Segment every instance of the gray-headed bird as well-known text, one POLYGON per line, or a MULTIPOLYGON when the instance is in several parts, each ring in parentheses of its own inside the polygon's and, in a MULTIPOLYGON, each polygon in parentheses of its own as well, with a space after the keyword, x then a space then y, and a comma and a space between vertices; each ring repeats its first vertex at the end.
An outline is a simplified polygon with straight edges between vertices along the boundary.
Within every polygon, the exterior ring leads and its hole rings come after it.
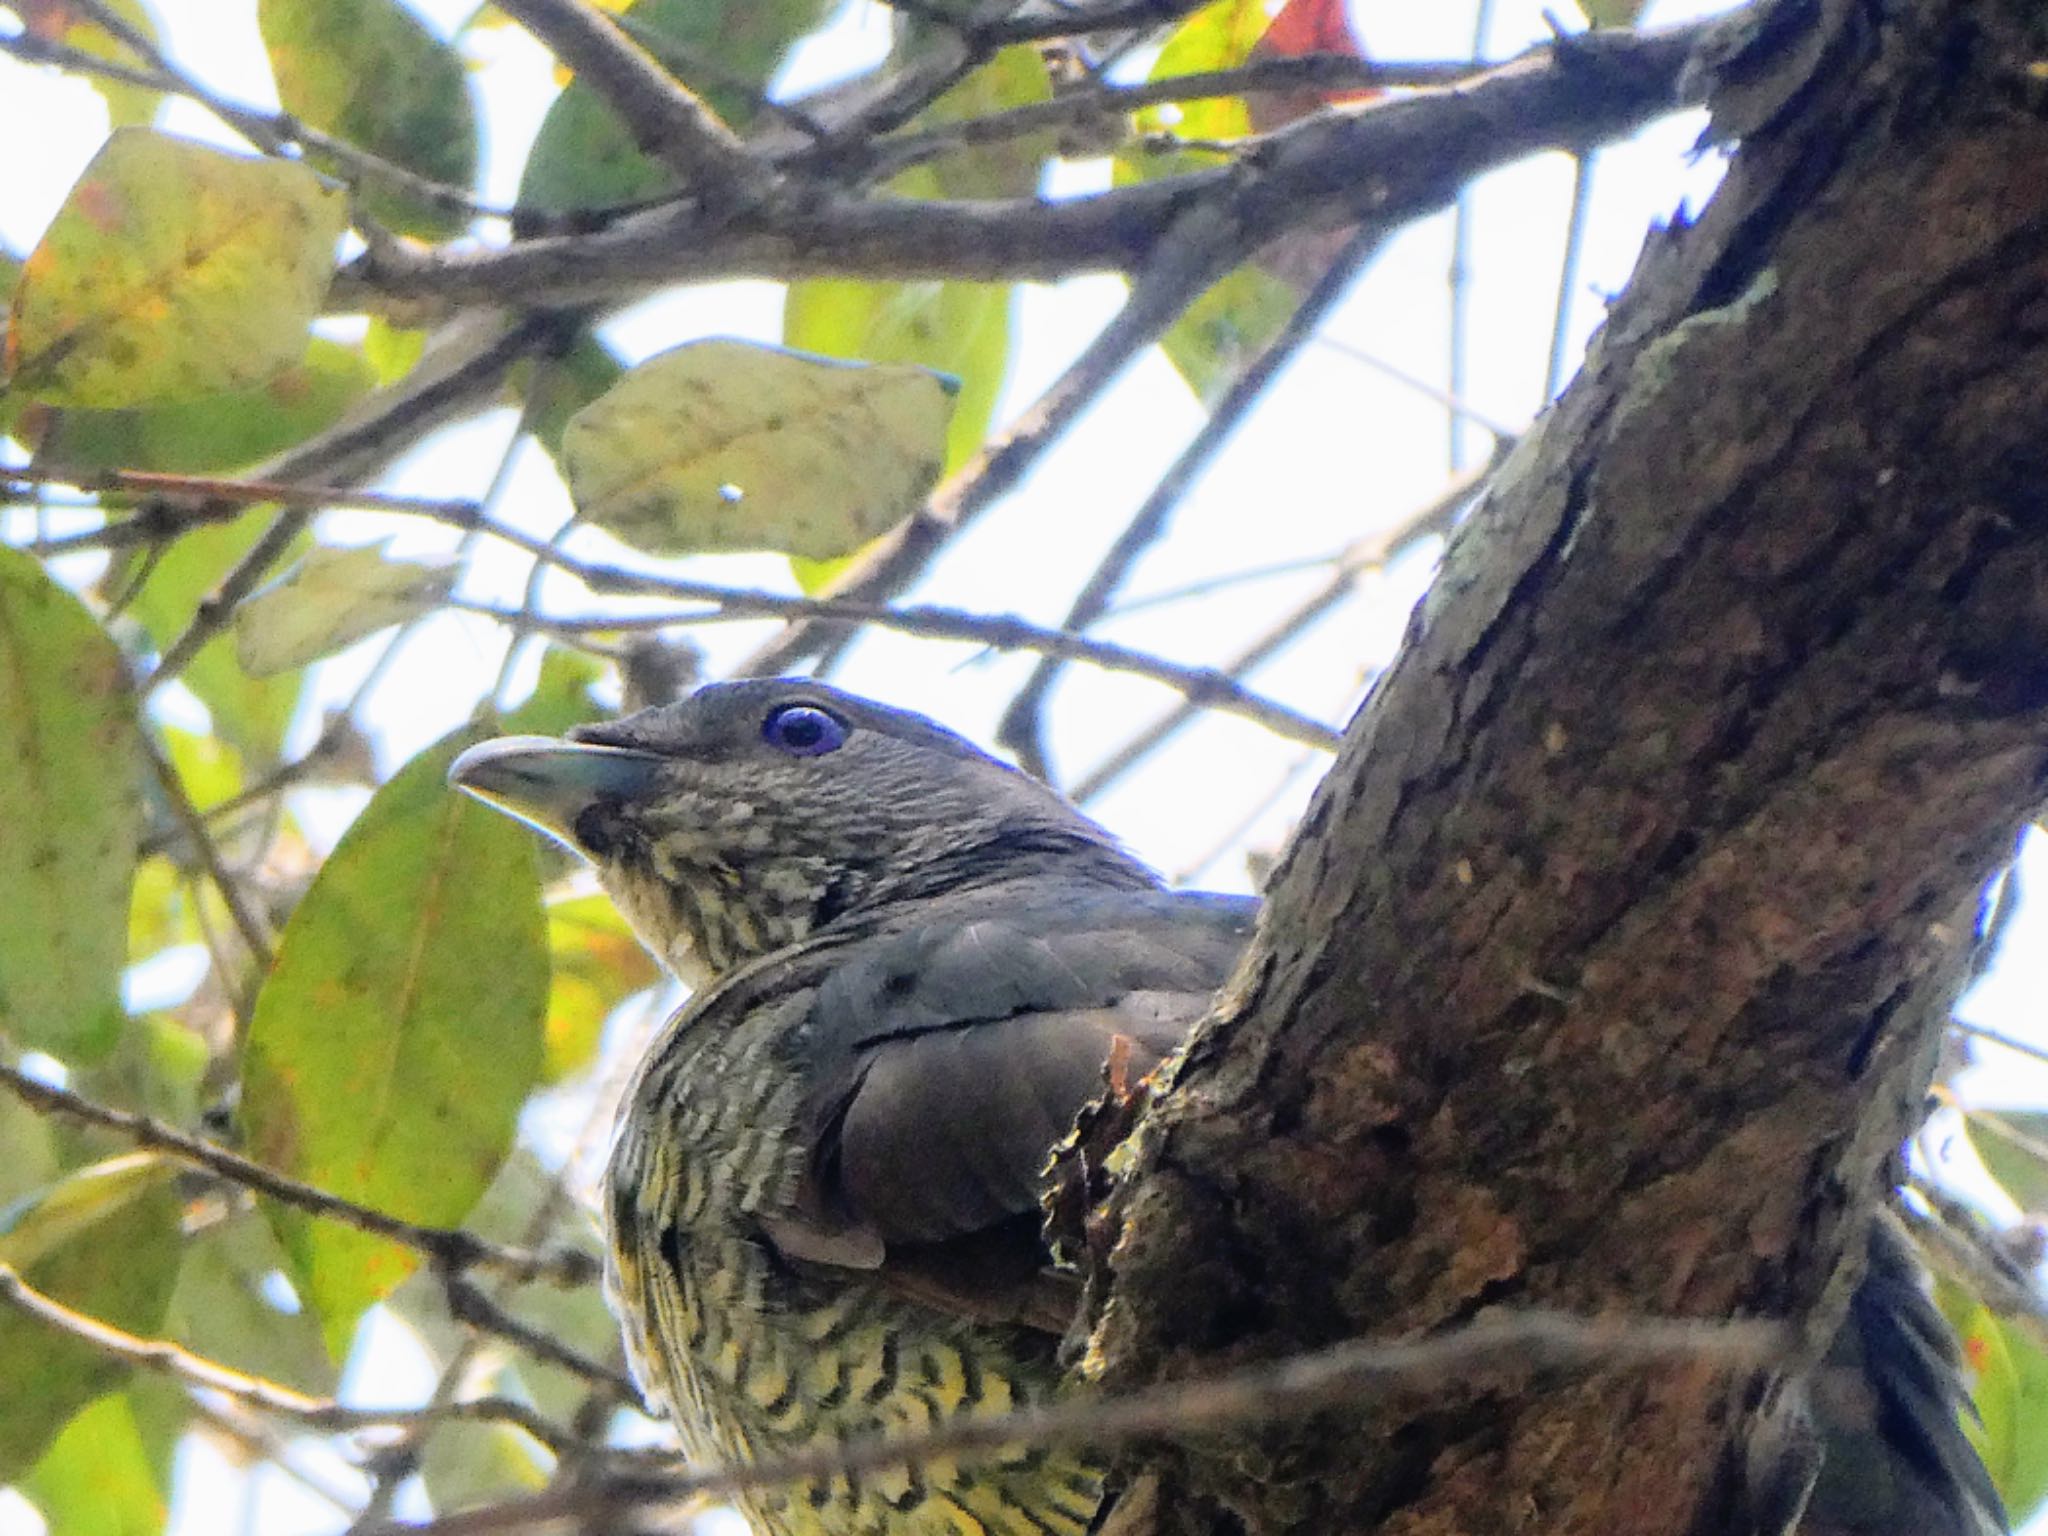
MULTIPOLYGON (((612 1293, 636 1372, 694 1459, 745 1464, 876 1432, 911 1433, 955 1416, 1004 1414, 1059 1391, 1054 1347, 1076 1308, 1076 1280, 1052 1267, 1040 1239, 1039 1200, 1047 1155, 1102 1086, 1113 1049, 1140 1076, 1176 1045, 1236 963, 1256 919, 1254 899, 1168 891, 1103 830, 1050 790, 926 719, 800 679, 726 683, 560 740, 516 737, 471 748, 453 767, 455 784, 550 833, 593 863, 606 890, 654 954, 695 991, 656 1039, 627 1096, 606 1183, 612 1293)), ((1996 1497, 1955 1421, 1960 1389, 1948 1335, 1900 1255, 1883 1252, 1844 1332, 1868 1412, 1855 1431, 1918 1503, 1913 1525, 1827 1524, 1816 1507, 1810 1529, 1965 1536, 2000 1528, 1996 1497)), ((939 1461, 746 1492, 738 1502, 764 1536, 1082 1536, 1098 1513, 1104 1468, 1084 1453, 1021 1447, 981 1461, 939 1461)))

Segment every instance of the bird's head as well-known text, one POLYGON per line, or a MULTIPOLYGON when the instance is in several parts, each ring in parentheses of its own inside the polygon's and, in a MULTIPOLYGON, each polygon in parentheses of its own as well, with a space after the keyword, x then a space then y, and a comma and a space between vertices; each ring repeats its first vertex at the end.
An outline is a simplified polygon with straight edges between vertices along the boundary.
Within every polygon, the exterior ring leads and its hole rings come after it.
POLYGON ((1150 877, 1099 828, 1052 791, 921 716, 877 704, 806 679, 773 679, 708 685, 678 702, 572 731, 566 739, 510 736, 465 751, 450 768, 451 783, 547 832, 592 862, 611 897, 651 949, 684 979, 700 981, 804 937, 826 923, 894 898, 930 894, 1000 875, 1021 860, 1077 860, 1114 878, 1149 883, 1150 877))

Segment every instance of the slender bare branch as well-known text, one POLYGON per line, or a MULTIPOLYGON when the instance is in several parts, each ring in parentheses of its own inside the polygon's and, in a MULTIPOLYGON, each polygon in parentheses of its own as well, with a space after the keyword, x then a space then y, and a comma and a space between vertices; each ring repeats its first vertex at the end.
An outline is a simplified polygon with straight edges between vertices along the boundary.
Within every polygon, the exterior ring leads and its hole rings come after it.
MULTIPOLYGON (((517 362, 573 333, 582 316, 566 312, 507 316, 493 309, 469 313, 441 328, 411 375, 372 395, 340 423, 253 471, 253 478, 287 483, 326 478, 366 478, 437 426, 492 397, 517 362)), ((225 576, 143 683, 146 692, 179 676, 204 645, 227 626, 240 603, 260 583, 315 514, 312 507, 287 508, 225 576)))
POLYGON ((0 1064, 0 1085, 33 1108, 111 1130, 139 1147, 155 1150, 317 1217, 330 1219, 414 1249, 447 1272, 486 1267, 565 1285, 588 1284, 596 1278, 595 1266, 588 1256, 574 1250, 538 1253, 497 1244, 460 1229, 433 1227, 406 1221, 291 1178, 232 1151, 176 1129, 150 1117, 104 1105, 35 1078, 11 1066, 0 1064))
MULTIPOLYGON (((1272 382, 1312 336, 1381 242, 1382 234, 1376 227, 1352 240, 1265 348, 1237 375, 1185 447, 1155 485, 1072 602, 1061 629, 1083 632, 1103 616, 1133 567, 1162 534, 1174 509, 1272 382)), ((1050 655, 1037 666, 1004 711, 997 738, 1012 749, 1029 772, 1047 778, 1049 766, 1043 736, 1043 705, 1058 677, 1062 659, 1050 655)))
MULTIPOLYGON (((1501 457, 1498 445, 1494 460, 1480 471, 1456 478, 1444 492, 1401 522, 1362 541, 1354 557, 1341 563, 1324 586, 1268 630, 1224 669, 1227 675, 1239 678, 1289 645, 1355 591, 1358 572, 1384 562, 1396 550, 1423 536, 1447 529, 1501 457)), ((1103 760, 1068 792, 1077 803, 1087 803, 1144 760, 1180 730, 1199 717, 1200 710, 1191 704, 1180 705, 1103 760)))
MULTIPOLYGON (((866 604, 882 603, 905 589, 951 537, 1006 494, 1140 353, 1164 335, 1181 313, 1213 282, 1251 252, 1240 227, 1199 206, 1182 219, 1177 237, 1162 246, 1158 259, 1136 278, 1123 307, 1054 383, 1025 412, 934 493, 927 505, 883 544, 881 551, 835 589, 832 596, 866 604)), ((846 630, 811 624, 799 626, 742 663, 743 672, 779 672, 844 641, 846 630)))
POLYGON ((708 106, 660 66, 615 21, 583 0, 501 0, 500 8, 524 26, 613 107, 647 152, 677 170, 693 197, 722 201, 734 194, 753 198, 764 194, 777 179, 772 167, 754 156, 708 106))
POLYGON ((1530 1310, 1489 1315, 1432 1337, 1404 1340, 1356 1340, 1219 1376, 1174 1383, 1109 1399, 1079 1394, 1050 1405, 984 1418, 956 1418, 922 1434, 867 1436, 761 1461, 669 1476, 624 1474, 411 1526, 386 1526, 364 1536, 461 1536, 518 1529, 567 1518, 616 1516, 632 1508, 703 1494, 720 1495, 939 1459, 971 1460, 1014 1448, 1083 1445, 1096 1452, 1150 1438, 1199 1435, 1333 1408, 1407 1400, 1439 1400, 1476 1385, 1609 1370, 1711 1365, 1732 1373, 1760 1368, 1791 1346, 1790 1329, 1774 1322, 1585 1317, 1530 1310))
POLYGON ((1230 165, 1050 203, 1031 197, 977 203, 818 195, 708 214, 687 201, 637 214, 587 234, 537 238, 489 251, 372 251, 349 266, 334 290, 339 304, 390 298, 546 303, 621 297, 667 283, 747 276, 783 279, 829 275, 892 278, 1056 279, 1094 270, 1143 271, 1194 205, 1203 203, 1239 224, 1255 246, 1295 230, 1333 228, 1369 219, 1389 228, 1445 207, 1471 177, 1545 149, 1581 149, 1614 139, 1689 103, 1687 61, 1731 23, 1724 19, 1653 33, 1603 31, 1544 46, 1458 86, 1315 114, 1254 143, 1230 165))
POLYGON ((307 1395, 268 1379, 192 1353, 172 1341, 138 1336, 68 1307, 28 1284, 10 1265, 0 1261, 0 1300, 45 1326, 79 1340, 110 1357, 273 1414, 288 1417, 313 1430, 332 1433, 460 1420, 502 1423, 519 1428, 553 1451, 569 1449, 576 1437, 526 1405, 499 1395, 418 1407, 366 1408, 344 1405, 330 1398, 307 1395))

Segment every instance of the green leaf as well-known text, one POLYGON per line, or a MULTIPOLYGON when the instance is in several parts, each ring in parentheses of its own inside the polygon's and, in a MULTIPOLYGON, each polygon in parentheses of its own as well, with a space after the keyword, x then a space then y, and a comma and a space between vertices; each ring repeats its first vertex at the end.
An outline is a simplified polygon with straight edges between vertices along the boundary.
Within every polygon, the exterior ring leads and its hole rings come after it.
POLYGON ((546 1045, 543 1081, 554 1084, 595 1061, 605 1019, 627 996, 658 983, 662 972, 605 895, 591 894, 551 902, 547 909, 552 978, 546 1024, 546 1045))
POLYGON ((584 331, 564 355, 521 365, 514 375, 513 387, 531 414, 531 433, 553 460, 560 463, 562 435, 571 417, 611 388, 626 372, 624 363, 592 332, 584 331))
POLYGON ((317 545, 282 577, 251 596, 235 614, 237 656, 246 674, 261 678, 302 667, 383 629, 432 610, 450 593, 459 571, 453 558, 429 562, 392 560, 385 553, 387 545, 341 546, 317 545))
MULTIPOLYGON (((990 199, 1027 195, 1037 188, 1044 164, 1057 147, 1057 134, 1049 130, 972 146, 918 166, 890 185, 900 195, 970 199, 990 199)), ((1051 100, 1052 90, 1044 57, 1036 47, 1021 44, 1008 46, 933 103, 916 121, 914 127, 930 127, 987 116, 1000 111, 1051 100)))
MULTIPOLYGON (((755 112, 756 99, 792 42, 824 23, 836 0, 639 0, 618 18, 629 34, 733 128, 744 128, 755 112)), ((522 208, 545 212, 615 206, 656 196, 676 186, 675 171, 648 156, 598 92, 574 80, 548 109, 524 169, 517 200, 522 208)))
MULTIPOLYGON (((90 56, 130 70, 148 70, 148 63, 71 0, 29 0, 22 17, 28 31, 35 37, 76 49, 90 56)), ((164 94, 138 84, 106 76, 90 75, 81 70, 74 77, 85 78, 107 103, 111 128, 144 126, 151 122, 164 94)), ((159 39, 159 29, 149 9, 138 0, 100 0, 107 10, 152 42, 159 39)))
POLYGON ((263 1290, 266 1277, 285 1266, 285 1257, 267 1223, 253 1213, 239 1213, 202 1231, 188 1243, 164 1324, 164 1333, 196 1353, 315 1396, 333 1393, 340 1373, 326 1351, 319 1323, 310 1310, 286 1311, 273 1305, 263 1290))
POLYGON ((1205 407, 1214 405, 1250 363, 1257 359, 1285 326, 1302 300, 1299 290, 1254 262, 1243 264, 1221 278, 1192 303, 1161 339, 1160 347, 1205 407))
POLYGON ((583 516, 635 547, 661 554, 770 549, 817 559, 847 554, 906 518, 920 503, 942 468, 955 382, 924 369, 905 365, 855 365, 731 339, 688 344, 648 360, 569 421, 562 455, 572 493, 583 516))
POLYGON ((536 686, 523 702, 504 714, 499 723, 499 734, 563 735, 572 727, 596 719, 610 712, 591 696, 590 690, 603 678, 606 665, 588 654, 552 645, 544 653, 536 686))
MULTIPOLYGON (((132 1154, 85 1168, 0 1215, 0 1261, 19 1272, 28 1284, 64 1306, 132 1333, 151 1335, 158 1329, 177 1274, 178 1214, 171 1164, 150 1154, 132 1154)), ((12 1482, 40 1459, 73 1414, 123 1377, 126 1368, 97 1349, 10 1308, 0 1307, 0 1377, 8 1386, 0 1396, 0 1483, 12 1482)))
MULTIPOLYGON (((1147 78, 1153 81, 1238 67, 1246 63, 1270 23, 1264 0, 1218 0, 1189 16, 1172 34, 1147 78)), ((1139 134, 1209 142, 1226 142, 1249 137, 1253 131, 1249 109, 1242 97, 1216 97, 1195 101, 1149 105, 1134 115, 1139 134)), ((1207 148, 1165 148, 1142 144, 1121 149, 1113 160, 1113 180, 1118 186, 1226 163, 1226 155, 1207 148)))
POLYGON ((0 1208, 54 1181, 63 1163, 51 1120, 10 1093, 0 1092, 0 1148, 6 1148, 6 1155, 0 1158, 0 1208))
POLYGON ((50 412, 35 449, 39 468, 87 471, 112 468, 173 473, 205 473, 235 470, 254 465, 332 425, 376 384, 375 372, 362 351, 316 336, 303 359, 254 388, 152 407, 118 411, 68 410, 50 412))
POLYGON ((0 744, 0 890, 7 892, 8 915, 0 925, 0 1033, 20 1045, 89 1059, 110 1047, 120 1024, 119 978, 125 960, 129 893, 140 832, 141 751, 126 667, 110 639, 74 596, 50 580, 33 558, 0 548, 0 744))
MULTIPOLYGON (((563 1203, 558 1179, 522 1147, 511 1155, 469 1218, 468 1229, 495 1241, 523 1245, 533 1241, 537 1220, 545 1209, 555 1214, 546 1228, 546 1246, 571 1246, 596 1259, 603 1251, 590 1215, 576 1202, 563 1203)), ((624 1368, 620 1332, 598 1286, 563 1287, 536 1282, 516 1287, 499 1300, 515 1318, 595 1360, 624 1368)), ((445 1365, 474 1335, 447 1315, 445 1290, 427 1274, 419 1274, 391 1297, 389 1307, 413 1329, 438 1365, 445 1365)), ((541 1412, 560 1421, 571 1420, 588 1396, 591 1384, 582 1377, 537 1359, 521 1357, 516 1368, 502 1374, 497 1389, 529 1397, 541 1412)))
POLYGON ((547 1484, 552 1460, 524 1431, 505 1424, 454 1421, 435 1426, 427 1442, 419 1469, 435 1514, 443 1514, 514 1494, 537 1492, 547 1484))
POLYGON ((387 386, 406 376, 424 355, 428 336, 427 330, 400 327, 381 316, 372 315, 366 329, 362 346, 362 355, 370 368, 376 385, 387 386))
POLYGON ((2029 1212, 2048 1211, 2048 1113, 2003 1112, 1973 1112, 1965 1119, 1970 1143, 1994 1179, 2022 1209, 2029 1212))
POLYGON ((1622 28, 1634 26, 1646 7, 1646 0, 1579 0, 1579 9, 1593 27, 1622 28))
MULTIPOLYGON (((1212 285, 1161 338, 1161 348, 1203 404, 1212 404, 1281 330, 1300 302, 1299 288, 1254 263, 1246 263, 1212 285)), ((1224 143, 1248 137, 1255 131, 1249 108, 1242 97, 1223 97, 1191 102, 1148 106, 1136 114, 1135 125, 1147 141, 1120 149, 1113 159, 1113 181, 1120 186, 1225 164, 1228 156, 1206 147, 1161 148, 1162 138, 1224 143)), ((1218 0, 1183 21, 1164 47, 1149 77, 1153 80, 1240 66, 1251 57, 1270 22, 1263 0, 1218 0)))
MULTIPOLYGON (((467 192, 475 181, 479 133, 465 69, 458 53, 392 0, 259 0, 258 17, 283 108, 311 125, 426 178, 467 192)), ((467 219, 366 176, 357 192, 371 216, 402 233, 437 238, 459 232, 467 219)), ((340 174, 348 168, 323 162, 323 168, 340 174)))
POLYGON ((791 347, 828 356, 876 363, 921 365, 959 379, 959 390, 947 430, 942 474, 952 474, 971 460, 986 438, 1009 366, 1014 292, 1010 286, 963 281, 884 283, 820 278, 790 284, 784 305, 784 342, 791 347))
MULTIPOLYGON (((512 1144, 517 1114, 539 1075, 548 980, 546 942, 530 839, 512 823, 446 788, 445 771, 466 736, 427 749, 382 787, 339 843, 292 916, 257 1004, 245 1045, 241 1114, 252 1156, 301 1180, 415 1222, 449 1226, 462 1221, 512 1144)), ((417 1264, 415 1253, 344 1226, 273 1206, 270 1211, 300 1296, 319 1315, 330 1355, 342 1357, 360 1312, 389 1292, 417 1264)))
MULTIPOLYGON (((266 530, 276 512, 258 508, 231 522, 193 529, 181 535, 155 561, 127 610, 158 648, 169 646, 186 630, 202 602, 266 530)), ((236 659, 233 635, 223 633, 200 649, 180 679, 211 711, 213 728, 240 749, 246 762, 253 765, 274 760, 296 706, 301 680, 298 676, 250 678, 236 659)), ((101 585, 109 592, 124 592, 142 567, 143 555, 116 562, 101 585)), ((303 534, 289 547, 294 554, 312 548, 311 536, 303 534)))
POLYGON ((167 1523, 168 1503, 128 1392, 104 1394, 72 1418, 28 1476, 21 1488, 44 1516, 50 1536, 155 1536, 167 1523))
POLYGON ((1937 1301, 1958 1337, 1972 1382, 1972 1398, 1978 1412, 1975 1422, 1966 1416, 1963 1428, 1980 1455, 2005 1505, 2013 1531, 2023 1528, 2048 1502, 2048 1356, 2023 1329, 2009 1324, 1953 1284, 1937 1285, 1937 1301))
POLYGON ((307 328, 324 298, 346 212, 345 197, 301 164, 238 157, 184 140, 139 129, 121 129, 97 153, 25 265, 7 336, 6 365, 13 389, 50 404, 112 409, 185 400, 194 395, 258 386, 305 354, 307 328))
POLYGON ((166 753, 194 806, 204 812, 239 794, 245 782, 240 755, 231 744, 217 736, 197 733, 168 725, 159 727, 166 753))

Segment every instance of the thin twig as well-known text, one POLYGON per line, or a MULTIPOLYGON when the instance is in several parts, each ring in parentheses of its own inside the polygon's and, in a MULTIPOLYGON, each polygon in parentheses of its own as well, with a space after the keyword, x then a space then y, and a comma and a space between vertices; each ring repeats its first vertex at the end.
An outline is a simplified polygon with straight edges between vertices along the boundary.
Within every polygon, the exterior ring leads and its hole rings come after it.
POLYGON ((271 1380, 233 1368, 191 1352, 169 1340, 141 1337, 76 1311, 30 1286, 10 1265, 0 1261, 0 1300, 44 1325, 79 1340, 110 1357, 270 1413, 286 1416, 319 1432, 334 1433, 453 1420, 503 1423, 519 1428, 553 1451, 561 1452, 574 1443, 574 1437, 526 1405, 499 1395, 415 1408, 361 1408, 302 1393, 271 1380))
POLYGON ((139 1147, 155 1150, 318 1217, 328 1218, 417 1250, 445 1271, 458 1272, 480 1266, 563 1285, 591 1284, 597 1268, 587 1255, 571 1250, 539 1253, 496 1244, 464 1230, 420 1225, 348 1200, 282 1174, 231 1151, 143 1115, 106 1106, 27 1075, 16 1068, 0 1062, 0 1084, 31 1107, 113 1131, 139 1147))
MULTIPOLYGON (((1322 323, 1384 237, 1375 228, 1353 238, 1262 351, 1241 370, 1199 428, 1152 489, 1074 599, 1060 628, 1081 633, 1101 619, 1134 566, 1159 538, 1175 508, 1270 385, 1322 323)), ((1043 718, 1044 702, 1057 680, 1062 662, 1049 656, 1037 665, 1007 707, 998 726, 997 739, 1010 748, 1025 768, 1040 778, 1049 777, 1043 718)))
MULTIPOLYGON (((1164 334, 1191 302, 1246 255, 1242 233, 1228 217, 1204 206, 1180 221, 1179 234, 1163 242, 1157 259, 1133 281, 1126 303, 1081 354, 1022 415, 934 493, 927 507, 904 524, 879 553, 831 595, 864 604, 880 604, 906 588, 953 535, 1009 492, 1064 432, 1140 354, 1164 334)), ((841 642, 847 631, 805 623, 753 654, 738 670, 753 674, 783 672, 841 642)))
POLYGON ((2048 1048, 2018 1038, 2002 1032, 1979 1025, 1951 1019, 1949 1027, 1956 1032, 1975 1039, 1979 1039, 2048 1064, 2048 1048))
MULTIPOLYGON (((371 396, 342 422, 257 469, 254 478, 290 484, 331 476, 368 478, 403 448, 498 389, 511 368, 538 348, 553 344, 582 320, 580 313, 563 311, 512 317, 480 312, 458 318, 438 333, 419 364, 403 379, 371 396)), ((283 511, 223 578, 141 684, 147 693, 178 677, 201 649, 225 628, 244 599, 260 583, 312 519, 314 508, 292 507, 283 511)))
POLYGON ((1546 403, 1557 396, 1565 384, 1571 338, 1571 325, 1583 262, 1591 206, 1596 152, 1590 150, 1574 158, 1574 171, 1565 242, 1560 265, 1543 399, 1546 403))
POLYGON ((1499 444, 1512 444, 1520 437, 1520 429, 1509 426, 1479 411, 1463 397, 1340 338, 1328 335, 1317 338, 1318 344, 1342 356, 1371 368, 1441 405, 1450 414, 1480 427, 1499 444))
MULTIPOLYGON (((144 738, 143 751, 176 822, 192 846, 204 872, 217 891, 253 961, 256 975, 268 974, 272 959, 272 939, 266 924, 246 902, 239 885, 225 864, 217 847, 174 766, 154 742, 144 738)), ((248 1014, 246 997, 236 1011, 245 1020, 248 1014)))
MULTIPOLYGON (((1470 257, 1476 198, 1470 181, 1460 185, 1454 201, 1451 254, 1448 275, 1449 332, 1448 395, 1459 401, 1469 396, 1470 332, 1470 257)), ((1493 21, 1496 0, 1476 0, 1470 55, 1475 66, 1486 57, 1493 21)), ((1448 416, 1448 469, 1454 475, 1466 468, 1465 416, 1455 411, 1448 416)))
POLYGON ((865 175, 880 178, 958 150, 1064 127, 1078 118, 1127 114, 1148 106, 1271 91, 1418 88, 1455 85, 1477 74, 1477 66, 1463 62, 1396 62, 1368 60, 1345 54, 1312 54, 1256 59, 1240 66, 1126 84, 1091 79, 1060 90, 1051 99, 886 137, 871 145, 865 175))
POLYGON ((631 128, 642 148, 677 171, 694 197, 738 194, 742 199, 762 196, 777 179, 773 167, 755 157, 703 101, 667 72, 612 19, 583 0, 500 0, 499 8, 520 23, 603 98, 631 128))
MULTIPOLYGON (((192 100, 261 150, 276 156, 295 143, 343 171, 460 218, 509 217, 511 211, 485 206, 460 187, 442 183, 312 127, 287 113, 264 111, 220 96, 142 40, 137 52, 151 62, 148 69, 131 68, 27 31, 0 38, 0 51, 22 59, 192 100)), ((94 11, 96 23, 110 29, 119 16, 91 0, 76 0, 94 11)))
MULTIPOLYGON (((1438 497, 1397 524, 1362 541, 1356 557, 1341 564, 1322 588, 1264 633, 1222 670, 1231 677, 1242 677, 1293 642, 1355 591, 1358 574, 1383 562, 1415 541, 1448 528, 1504 456, 1498 444, 1494 459, 1481 469, 1456 478, 1438 497)), ((1184 704, 1145 729, 1100 763, 1067 793, 1081 805, 1096 797, 1200 716, 1200 710, 1184 704)))
POLYGON ((289 1438, 266 1420, 223 1398, 211 1398, 195 1392, 186 1398, 196 1419, 231 1442, 248 1462, 266 1462, 342 1515, 353 1517, 357 1503, 355 1497, 302 1465, 289 1438))
POLYGON ((571 1518, 616 1516, 632 1508, 697 1495, 724 1495, 931 1461, 982 1459, 1013 1447, 1054 1448, 1081 1444, 1098 1453, 1139 1440, 1200 1435, 1342 1407, 1356 1408, 1408 1400, 1441 1401, 1462 1388, 1498 1380, 1677 1365, 1713 1365, 1732 1373, 1763 1367, 1791 1346, 1789 1329, 1777 1322, 1596 1317, 1533 1310, 1485 1316, 1430 1337, 1405 1340, 1357 1340, 1210 1378, 1169 1383, 1118 1397, 1075 1395, 1057 1403, 981 1419, 957 1418, 916 1435, 870 1435, 761 1461, 669 1476, 622 1475, 445 1517, 425 1525, 381 1527, 374 1536, 471 1536, 571 1518))
POLYGON ((475 1284, 452 1276, 444 1286, 451 1316, 461 1322, 512 1342, 540 1361, 551 1364, 611 1393, 616 1401, 637 1407, 642 1403, 638 1387, 629 1375, 578 1351, 552 1335, 523 1321, 475 1284))
POLYGON ((76 534, 47 538, 26 546, 28 552, 45 558, 86 549, 111 549, 171 539, 187 531, 236 518, 253 506, 268 504, 314 509, 341 508, 447 517, 477 512, 477 501, 409 496, 350 487, 285 483, 269 480, 118 470, 85 471, 0 464, 0 490, 14 483, 32 485, 63 484, 97 496, 131 492, 150 497, 131 517, 76 534))
MULTIPOLYGON (((1339 734, 1316 720, 1253 691, 1217 669, 1176 664, 1131 647, 1036 626, 1016 616, 926 605, 886 607, 827 598, 799 598, 764 592, 710 588, 692 593, 663 592, 665 588, 687 585, 656 576, 620 571, 626 581, 609 589, 649 595, 695 595, 718 605, 710 609, 652 615, 529 618, 519 611, 458 599, 445 606, 554 634, 649 630, 764 616, 817 619, 868 625, 928 638, 969 641, 995 648, 1056 654, 1157 681, 1180 692, 1194 706, 1240 715, 1285 738, 1333 751, 1339 734)), ((596 569, 571 562, 560 567, 574 574, 596 569)))

